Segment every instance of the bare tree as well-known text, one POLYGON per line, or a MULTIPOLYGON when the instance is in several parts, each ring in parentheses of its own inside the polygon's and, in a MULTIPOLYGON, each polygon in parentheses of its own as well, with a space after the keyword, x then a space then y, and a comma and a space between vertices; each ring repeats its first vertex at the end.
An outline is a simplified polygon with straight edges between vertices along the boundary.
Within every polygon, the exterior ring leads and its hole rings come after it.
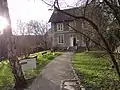
POLYGON ((17 26, 16 33, 17 31, 19 35, 15 36, 16 38, 16 45, 18 46, 16 46, 18 54, 18 55, 22 56, 21 55, 25 56, 25 58, 29 58, 28 57, 32 51, 32 47, 35 46, 35 38, 32 34, 31 36, 30 33, 27 27, 28 23, 24 22, 23 22, 20 20, 17 21, 17 26))
MULTIPOLYGON (((114 66, 116 71, 117 71, 119 78, 120 76, 120 69, 116 59, 114 55, 114 52, 112 51, 110 46, 108 42, 104 36, 103 32, 101 32, 101 27, 99 25, 101 24, 98 24, 102 22, 97 23, 93 21, 95 21, 94 16, 92 20, 90 17, 86 17, 85 15, 77 16, 79 15, 74 15, 70 13, 66 12, 62 10, 61 10, 59 5, 58 0, 55 0, 54 3, 54 5, 53 5, 55 9, 56 10, 73 18, 79 20, 83 20, 89 23, 90 26, 94 29, 96 33, 100 38, 102 41, 104 45, 105 46, 101 45, 101 43, 95 41, 88 36, 82 32, 78 30, 77 30, 72 27, 75 31, 83 35, 87 38, 89 39, 94 43, 98 45, 105 50, 106 50, 109 55, 114 66)), ((87 11, 86 6, 89 6, 91 4, 92 7, 93 5, 94 9, 95 9, 100 6, 100 10, 106 10, 104 9, 103 8, 105 4, 109 6, 107 7, 111 8, 106 11, 111 11, 111 12, 114 16, 118 22, 119 26, 120 24, 120 6, 119 8, 120 4, 120 1, 118 0, 109 0, 111 1, 105 0, 88 0, 86 1, 85 2, 85 11, 87 11)), ((104 24, 102 24, 100 25, 104 26, 104 24)), ((98 13, 95 14, 98 15, 98 13)), ((104 14, 106 14, 105 12, 104 14)), ((108 18, 110 18, 109 16, 108 18)))
POLYGON ((46 43, 47 45, 46 38, 46 33, 48 30, 48 24, 46 23, 40 22, 35 20, 31 20, 28 24, 27 27, 29 28, 27 28, 29 33, 32 35, 35 35, 36 37, 36 50, 39 44, 41 46, 45 49, 47 48, 47 47, 46 43))
POLYGON ((9 12, 7 2, 7 0, 1 0, 0 3, 1 4, 0 7, 2 11, 1 13, 4 14, 2 16, 6 18, 7 18, 8 22, 9 22, 9 26, 5 28, 4 27, 4 31, 3 34, 5 39, 6 37, 6 42, 8 49, 8 53, 9 61, 11 66, 12 72, 14 76, 15 84, 15 88, 18 90, 22 89, 22 88, 26 87, 27 83, 26 79, 24 77, 24 73, 23 75, 22 69, 17 56, 16 50, 16 46, 14 40, 14 38, 12 34, 12 29, 10 24, 11 24, 10 20, 11 21, 9 16, 9 12))

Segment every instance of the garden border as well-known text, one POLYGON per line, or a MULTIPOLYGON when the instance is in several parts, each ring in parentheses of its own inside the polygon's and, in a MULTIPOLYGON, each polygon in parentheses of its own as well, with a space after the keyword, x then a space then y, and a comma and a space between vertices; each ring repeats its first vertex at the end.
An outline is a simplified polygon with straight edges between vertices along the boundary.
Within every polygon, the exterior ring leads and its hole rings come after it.
MULTIPOLYGON (((81 85, 81 82, 78 76, 79 75, 77 75, 72 63, 73 57, 71 60, 71 65, 72 71, 74 75, 76 80, 78 80, 79 85, 80 85, 81 90, 86 90, 84 86, 81 85)), ((76 52, 72 53, 74 54, 76 52)), ((72 55, 72 56, 73 56, 73 55, 72 55)))

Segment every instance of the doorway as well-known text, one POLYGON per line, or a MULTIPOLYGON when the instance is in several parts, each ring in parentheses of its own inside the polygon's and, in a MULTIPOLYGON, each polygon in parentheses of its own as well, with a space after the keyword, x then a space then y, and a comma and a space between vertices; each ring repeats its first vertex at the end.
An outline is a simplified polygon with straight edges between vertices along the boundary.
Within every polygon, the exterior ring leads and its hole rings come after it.
POLYGON ((76 46, 77 45, 77 41, 75 36, 73 39, 73 46, 76 46))
POLYGON ((77 44, 77 38, 72 36, 70 38, 70 46, 76 46, 77 44))

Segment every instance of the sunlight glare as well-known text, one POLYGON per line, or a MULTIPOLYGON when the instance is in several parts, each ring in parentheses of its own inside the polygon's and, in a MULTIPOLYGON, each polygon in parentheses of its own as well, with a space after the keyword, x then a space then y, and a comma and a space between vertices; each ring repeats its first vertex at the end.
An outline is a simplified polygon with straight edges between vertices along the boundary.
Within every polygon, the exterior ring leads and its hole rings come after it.
POLYGON ((6 19, 0 16, 0 32, 9 25, 6 19))

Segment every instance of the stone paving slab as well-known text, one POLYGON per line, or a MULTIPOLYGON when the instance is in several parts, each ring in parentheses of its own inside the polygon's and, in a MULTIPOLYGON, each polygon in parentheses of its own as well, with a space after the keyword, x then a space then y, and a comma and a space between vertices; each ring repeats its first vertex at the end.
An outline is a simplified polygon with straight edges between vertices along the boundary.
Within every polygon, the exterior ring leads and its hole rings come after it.
POLYGON ((65 52, 64 54, 57 57, 48 64, 42 71, 38 77, 37 77, 29 88, 28 90, 60 90, 61 81, 67 79, 74 79, 74 75, 72 71, 71 61, 73 53, 74 52, 65 52))
POLYGON ((82 90, 80 88, 79 81, 75 79, 71 79, 67 80, 64 80, 61 84, 61 90, 82 90))

